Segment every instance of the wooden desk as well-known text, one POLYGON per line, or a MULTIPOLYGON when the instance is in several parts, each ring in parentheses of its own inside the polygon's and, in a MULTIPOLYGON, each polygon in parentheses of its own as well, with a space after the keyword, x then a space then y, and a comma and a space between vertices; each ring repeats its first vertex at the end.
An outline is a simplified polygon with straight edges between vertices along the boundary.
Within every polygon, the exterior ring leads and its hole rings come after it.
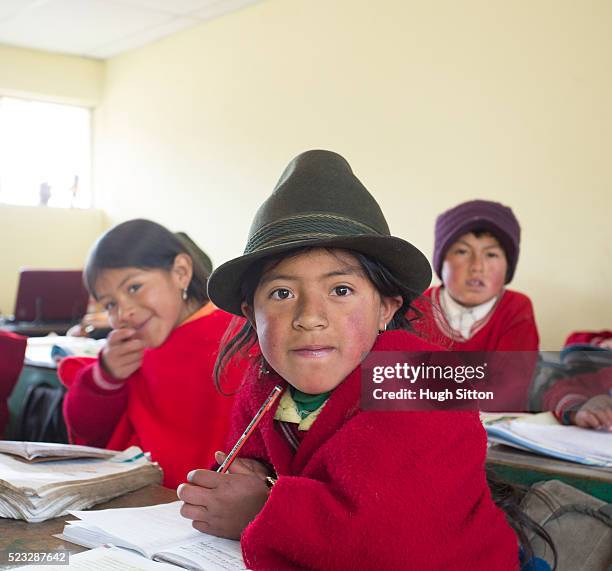
POLYGON ((489 448, 487 455, 487 465, 493 468, 496 474, 507 481, 520 484, 529 485, 539 481, 557 479, 584 491, 607 502, 612 503, 612 469, 598 468, 536 455, 501 445, 497 445, 489 448))
MULTIPOLYGON (((69 515, 38 523, 28 523, 24 521, 0 518, 0 550, 15 551, 45 551, 66 550, 73 554, 85 551, 85 548, 56 538, 52 535, 62 533, 66 519, 76 519, 69 515)), ((98 505, 90 509, 98 509, 132 507, 139 507, 177 501, 176 491, 157 485, 151 485, 98 505)), ((15 568, 15 566, 7 567, 1 565, 7 563, 3 560, 0 564, 0 569, 6 569, 15 568)))

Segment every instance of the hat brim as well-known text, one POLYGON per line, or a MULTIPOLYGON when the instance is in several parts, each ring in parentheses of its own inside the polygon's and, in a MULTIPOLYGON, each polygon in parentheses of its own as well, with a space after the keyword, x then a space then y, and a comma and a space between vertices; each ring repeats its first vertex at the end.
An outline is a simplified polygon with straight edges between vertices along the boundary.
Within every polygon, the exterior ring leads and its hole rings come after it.
POLYGON ((391 236, 356 235, 356 236, 321 238, 309 238, 261 249, 255 252, 238 257, 223 264, 214 270, 208 281, 208 296, 217 307, 235 315, 242 316, 241 304, 243 300, 241 286, 250 267, 256 262, 268 257, 300 248, 329 247, 353 250, 369 256, 385 265, 391 272, 408 290, 420 294, 431 284, 432 272, 429 262, 420 250, 405 240, 391 236))

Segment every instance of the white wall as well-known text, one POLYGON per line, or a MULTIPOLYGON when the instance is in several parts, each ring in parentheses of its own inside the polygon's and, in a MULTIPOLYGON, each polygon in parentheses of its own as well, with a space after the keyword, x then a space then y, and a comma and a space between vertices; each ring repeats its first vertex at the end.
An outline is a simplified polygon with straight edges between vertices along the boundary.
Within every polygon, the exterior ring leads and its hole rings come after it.
POLYGON ((79 210, 12 206, 1 206, 0 211, 0 239, 2 243, 0 282, 0 312, 11 315, 14 310, 19 271, 21 267, 58 269, 82 269, 88 250, 93 242, 106 226, 106 219, 100 210, 79 210))

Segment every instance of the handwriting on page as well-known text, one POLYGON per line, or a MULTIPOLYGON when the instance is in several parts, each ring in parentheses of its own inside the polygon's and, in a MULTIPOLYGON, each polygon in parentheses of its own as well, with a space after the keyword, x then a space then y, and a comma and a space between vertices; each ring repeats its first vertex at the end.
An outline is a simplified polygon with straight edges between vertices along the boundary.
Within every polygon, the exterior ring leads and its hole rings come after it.
POLYGON ((177 556, 182 559, 199 564, 204 569, 212 571, 220 571, 245 569, 240 548, 238 542, 220 538, 215 538, 211 536, 205 536, 200 540, 188 544, 174 547, 170 550, 165 550, 159 554, 163 560, 180 562, 172 556, 177 556))

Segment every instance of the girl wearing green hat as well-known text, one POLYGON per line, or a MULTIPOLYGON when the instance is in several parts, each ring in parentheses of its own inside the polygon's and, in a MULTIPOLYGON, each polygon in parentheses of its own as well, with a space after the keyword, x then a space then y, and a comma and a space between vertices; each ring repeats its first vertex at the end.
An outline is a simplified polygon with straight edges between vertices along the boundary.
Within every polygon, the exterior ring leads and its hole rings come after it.
MULTIPOLYGON (((424 255, 410 243, 392 236, 379 206, 342 157, 329 151, 308 151, 294 159, 255 216, 244 255, 219 267, 209 279, 209 296, 218 307, 249 320, 219 353, 217 375, 236 353, 258 345, 262 355, 248 372, 238 396, 228 442, 233 445, 275 384, 285 388, 280 401, 260 423, 227 473, 195 469, 178 491, 184 517, 193 520, 194 528, 217 536, 240 539, 245 563, 249 569, 518 569, 518 537, 492 500, 484 471, 486 437, 476 412, 376 412, 360 410, 360 363, 370 351, 434 351, 439 349, 412 334, 405 315, 413 300, 429 286, 432 271, 424 255)), ((215 459, 221 463, 226 455, 218 452, 215 459)))

